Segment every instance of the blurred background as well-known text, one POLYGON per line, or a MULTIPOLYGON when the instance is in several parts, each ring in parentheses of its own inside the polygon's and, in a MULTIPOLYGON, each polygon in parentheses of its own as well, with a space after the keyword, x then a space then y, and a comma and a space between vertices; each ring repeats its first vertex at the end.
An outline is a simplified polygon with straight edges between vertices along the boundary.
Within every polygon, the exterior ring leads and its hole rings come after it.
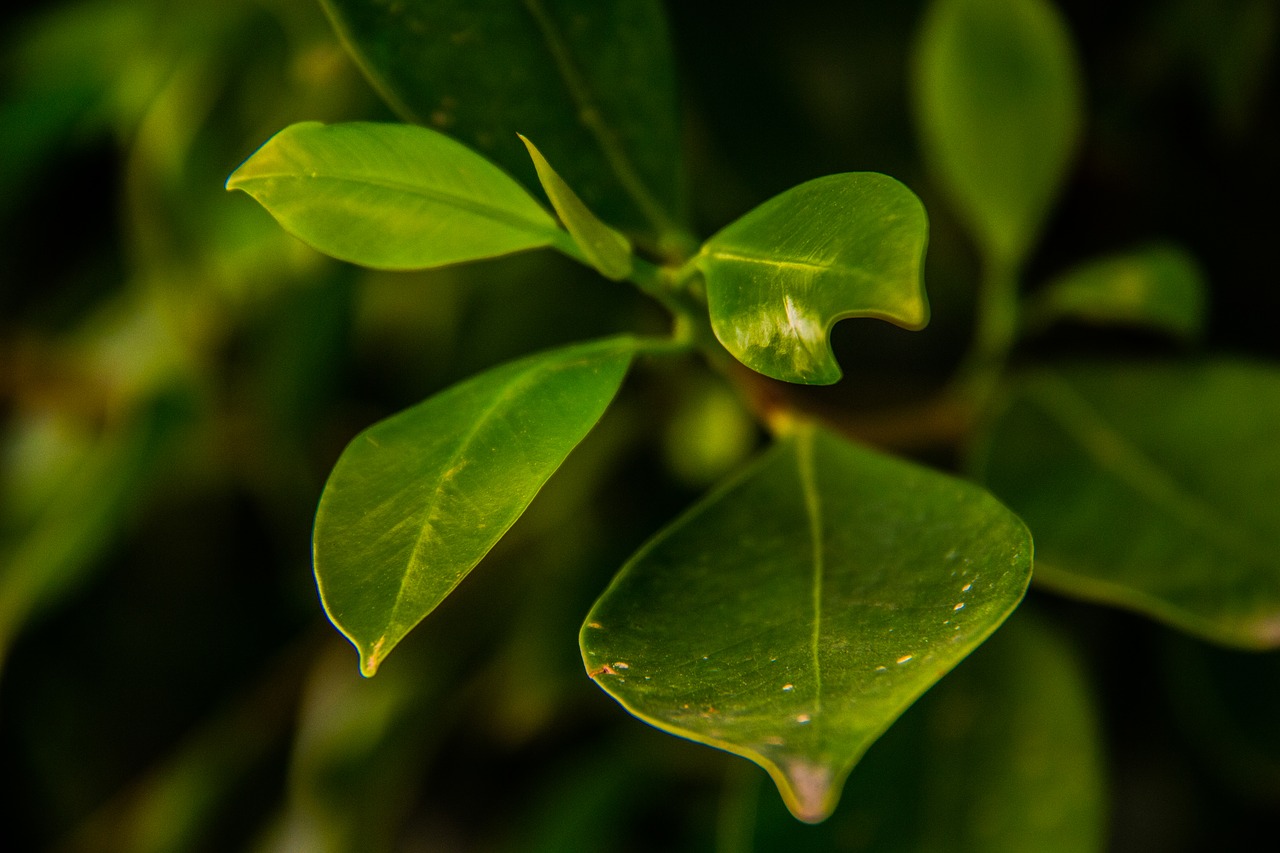
MULTIPOLYGON (((310 523, 326 474, 359 429, 485 367, 542 348, 626 330, 663 331, 664 317, 637 295, 549 252, 419 274, 372 273, 325 259, 284 234, 256 203, 222 188, 227 175, 273 132, 296 120, 392 119, 347 58, 314 0, 72 0, 7 4, 0 13, 0 783, 0 849, 7 851, 865 850, 909 806, 886 794, 922 760, 912 752, 947 698, 926 697, 855 772, 840 813, 818 830, 794 825, 754 766, 635 723, 584 676, 575 638, 583 613, 634 549, 758 446, 763 437, 718 378, 694 364, 643 364, 601 424, 479 569, 406 640, 373 681, 359 678, 355 653, 322 616, 310 568, 310 523)), ((1273 258, 1280 182, 1279 6, 1269 0, 1061 1, 1084 66, 1088 118, 1076 165, 1026 276, 1029 289, 1084 258, 1167 240, 1191 253, 1212 287, 1207 339, 1184 345, 1128 331, 1055 330, 1024 352, 1215 350, 1258 359, 1280 359, 1280 281, 1273 258)), ((832 171, 885 171, 915 189, 931 214, 928 284, 934 321, 920 334, 870 322, 839 325, 835 345, 849 376, 823 399, 838 414, 908 399, 945 381, 968 341, 977 260, 922 166, 909 104, 911 53, 923 2, 804 0, 760 5, 668 4, 681 80, 692 220, 702 237, 788 186, 832 171)), ((1033 592, 1027 604, 1060 627, 1097 720, 1110 850, 1240 850, 1280 829, 1280 656, 1220 651, 1129 615, 1033 592)), ((972 765, 935 768, 961 788, 984 784, 972 765)))

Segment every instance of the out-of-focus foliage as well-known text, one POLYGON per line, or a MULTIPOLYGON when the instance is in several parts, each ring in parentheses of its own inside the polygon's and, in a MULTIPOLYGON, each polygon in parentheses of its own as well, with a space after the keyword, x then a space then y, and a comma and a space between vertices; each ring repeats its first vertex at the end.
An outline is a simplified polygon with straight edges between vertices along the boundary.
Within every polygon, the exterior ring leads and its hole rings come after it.
MULTIPOLYGON (((613 182, 592 115, 563 95, 563 69, 514 54, 504 64, 456 62, 457 80, 425 80, 374 39, 361 16, 445 9, 450 26, 426 26, 442 56, 486 40, 467 15, 501 22, 506 3, 325 4, 342 37, 313 0, 49 0, 0 10, 0 762, 9 783, 0 804, 0 849, 88 851, 397 851, 433 845, 471 850, 1065 849, 1234 850, 1274 833, 1280 801, 1276 655, 1214 648, 1141 617, 1032 590, 1030 606, 907 711, 850 776, 843 805, 818 829, 795 823, 749 765, 634 725, 584 677, 573 637, 597 594, 642 541, 750 454, 758 437, 738 399, 701 372, 642 363, 609 412, 472 576, 405 641, 373 681, 362 681, 317 606, 307 545, 319 492, 346 442, 366 426, 468 376, 531 352, 635 328, 662 332, 662 320, 631 293, 549 252, 405 275, 362 271, 319 257, 223 181, 267 138, 290 123, 394 120, 357 66, 362 64, 404 113, 480 147, 537 194, 537 174, 514 131, 528 135, 592 211, 647 250, 676 251, 692 232, 708 236, 781 191, 822 174, 875 169, 897 175, 929 209, 932 328, 913 336, 887 325, 835 332, 832 346, 848 377, 813 406, 850 433, 951 462, 956 419, 911 407, 947 379, 963 350, 979 256, 1016 256, 1027 301, 1018 360, 1061 363, 1082 355, 1181 359, 1208 349, 1274 361, 1278 291, 1266 286, 1273 219, 1254 210, 1277 194, 1277 12, 1269 0, 1061 3, 1031 28, 1024 87, 1054 84, 1065 100, 1038 99, 1041 164, 996 157, 994 183, 971 184, 983 170, 938 163, 951 99, 916 101, 934 120, 914 128, 910 81, 959 50, 940 10, 1038 8, 1046 3, 850 4, 835 0, 736 8, 732 39, 716 4, 667 3, 676 57, 655 51, 649 3, 600 32, 576 32, 545 10, 527 52, 572 39, 626 86, 626 154, 644 191, 613 182), (1166 240, 1203 270, 1208 319, 1187 271, 1133 251, 1166 240), (1082 79, 1063 71, 1061 36, 1073 43, 1082 79), (684 130, 676 129, 674 66, 682 73, 684 130), (463 101, 449 88, 474 83, 489 93, 463 101), (527 68, 531 90, 502 77, 527 68)), ((1005 448, 1032 461, 996 492, 1029 518, 1055 480, 1089 495, 1115 486, 1107 465, 1049 465, 1081 451, 1056 429, 1005 448)), ((1047 586, 1129 604, 1160 568, 1110 560, 1095 537, 1087 572, 1053 572, 1054 515, 1043 521, 1047 586), (1126 596, 1105 596, 1114 564, 1141 575, 1126 596)), ((1212 479, 1215 510, 1270 525, 1268 497, 1212 479)), ((1144 431, 1166 394, 1142 390, 1117 401, 1117 421, 1144 431)), ((1276 446, 1265 425, 1212 451, 1235 454, 1244 480, 1267 473, 1244 448, 1276 446)), ((1274 599, 1274 574, 1261 569, 1231 604, 1274 599)), ((1170 536, 1195 540, 1176 556, 1205 562, 1197 526, 1163 521, 1170 536)), ((755 400, 820 398, 747 378, 755 400)), ((997 151, 970 126, 948 156, 997 151)), ((1178 421, 1195 438, 1204 406, 1189 406, 1178 421)), ((1155 605, 1137 607, 1180 626, 1192 621, 1155 605)), ((1106 529, 1137 524, 1113 513, 1106 529)), ((1234 396, 1217 415, 1250 405, 1234 396)))

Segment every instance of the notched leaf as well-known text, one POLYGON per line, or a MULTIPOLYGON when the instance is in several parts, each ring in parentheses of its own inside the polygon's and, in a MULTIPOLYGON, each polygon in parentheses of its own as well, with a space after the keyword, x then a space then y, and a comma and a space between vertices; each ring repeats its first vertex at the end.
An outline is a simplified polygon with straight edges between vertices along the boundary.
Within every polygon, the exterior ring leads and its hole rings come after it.
POLYGON ((589 613, 580 637, 585 667, 599 685, 636 716, 660 729, 746 757, 769 771, 791 811, 803 821, 820 822, 833 811, 847 775, 869 745, 924 691, 981 643, 1017 607, 1030 577, 1032 541, 1021 521, 977 486, 851 444, 804 426, 660 533, 629 561, 589 613))
POLYGON ((911 191, 890 177, 875 173, 847 173, 811 180, 771 199, 721 230, 705 243, 694 262, 704 275, 712 327, 718 339, 740 362, 771 378, 806 384, 832 384, 842 375, 831 349, 828 333, 836 321, 849 317, 875 317, 915 331, 928 322, 928 307, 921 277, 928 221, 922 205, 911 191))
POLYGON ((401 639, 452 591, 520 516, 550 476, 599 419, 617 391, 636 350, 635 339, 620 337, 550 351, 491 369, 367 429, 348 444, 326 484, 317 513, 313 542, 316 577, 327 614, 360 651, 362 672, 369 677, 401 639))

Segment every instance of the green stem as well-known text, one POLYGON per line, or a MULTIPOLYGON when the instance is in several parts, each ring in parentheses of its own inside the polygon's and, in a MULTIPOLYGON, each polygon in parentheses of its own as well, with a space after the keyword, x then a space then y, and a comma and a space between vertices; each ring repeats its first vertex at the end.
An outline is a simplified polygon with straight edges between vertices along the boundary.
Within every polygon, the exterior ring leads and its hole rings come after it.
POLYGON ((984 408, 994 392, 1005 369, 1017 336, 1019 317, 1017 274, 1015 265, 1003 262, 993 262, 986 265, 979 289, 974 340, 953 383, 958 393, 970 401, 978 409, 984 408))

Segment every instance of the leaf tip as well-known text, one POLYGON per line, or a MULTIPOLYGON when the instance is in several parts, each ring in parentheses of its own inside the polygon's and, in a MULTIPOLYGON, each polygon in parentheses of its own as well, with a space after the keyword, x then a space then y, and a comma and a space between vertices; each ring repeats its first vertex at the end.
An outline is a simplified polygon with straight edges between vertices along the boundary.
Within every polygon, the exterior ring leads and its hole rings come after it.
POLYGON ((838 796, 830 767, 799 760, 793 760, 778 768, 780 775, 779 786, 787 807, 798 820, 810 824, 817 824, 827 819, 834 811, 838 796))
POLYGON ((387 636, 383 635, 367 649, 363 647, 359 647, 360 659, 360 670, 362 675, 367 678, 373 678, 390 649, 386 647, 387 636))

